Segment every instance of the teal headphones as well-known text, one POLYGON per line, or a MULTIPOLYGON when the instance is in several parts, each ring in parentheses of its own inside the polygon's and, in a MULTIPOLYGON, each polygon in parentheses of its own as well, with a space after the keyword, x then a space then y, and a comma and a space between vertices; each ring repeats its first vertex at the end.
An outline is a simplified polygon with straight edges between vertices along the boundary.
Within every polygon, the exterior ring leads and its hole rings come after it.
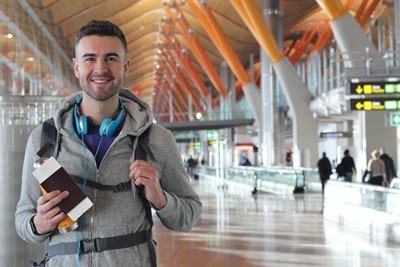
MULTIPOLYGON (((99 131, 100 136, 112 136, 122 121, 124 115, 124 111, 122 102, 123 101, 119 100, 120 104, 120 112, 116 120, 112 120, 112 118, 105 118, 102 122, 99 131)), ((78 116, 78 109, 80 104, 81 104, 83 98, 81 95, 76 101, 74 108, 74 116, 75 126, 76 130, 79 135, 86 135, 88 131, 88 127, 87 118, 86 116, 78 116)))

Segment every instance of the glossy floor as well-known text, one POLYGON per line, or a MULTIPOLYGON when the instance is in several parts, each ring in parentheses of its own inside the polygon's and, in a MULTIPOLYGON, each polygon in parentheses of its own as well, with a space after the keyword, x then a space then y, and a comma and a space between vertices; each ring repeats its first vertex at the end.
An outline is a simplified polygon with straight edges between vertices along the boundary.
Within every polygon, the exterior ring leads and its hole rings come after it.
POLYGON ((203 212, 197 226, 189 233, 170 232, 157 219, 155 225, 155 238, 158 243, 158 251, 160 267, 207 267, 266 266, 270 267, 295 266, 382 267, 400 266, 400 245, 392 244, 378 240, 371 239, 366 233, 338 225, 324 219, 322 212, 323 207, 321 194, 307 194, 296 196, 290 195, 282 196, 263 193, 253 197, 250 189, 231 185, 227 187, 216 186, 212 179, 201 180, 192 182, 203 202, 203 212))

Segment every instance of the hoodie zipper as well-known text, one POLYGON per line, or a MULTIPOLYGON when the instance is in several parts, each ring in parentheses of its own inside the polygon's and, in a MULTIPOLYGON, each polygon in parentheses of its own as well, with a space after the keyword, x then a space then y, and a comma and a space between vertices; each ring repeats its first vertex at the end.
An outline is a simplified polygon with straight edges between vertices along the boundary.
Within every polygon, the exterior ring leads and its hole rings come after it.
MULTIPOLYGON (((92 199, 93 205, 92 210, 90 218, 88 230, 90 235, 90 239, 93 240, 93 238, 96 238, 93 235, 94 215, 95 215, 96 203, 98 193, 98 189, 94 189, 94 193, 93 200, 92 199)), ((100 164, 97 168, 97 165, 95 159, 92 161, 96 168, 96 172, 95 179, 96 182, 99 182, 100 169, 102 162, 100 162, 100 164)), ((94 266, 93 258, 95 252, 90 252, 88 259, 88 266, 94 266)), ((104 156, 103 159, 106 157, 109 151, 113 145, 117 140, 119 136, 117 136, 114 141, 110 146, 104 156)))
MULTIPOLYGON (((93 240, 93 227, 95 210, 96 206, 95 204, 97 199, 98 189, 94 189, 94 196, 92 202, 93 200, 93 206, 91 215, 90 220, 89 227, 90 239, 93 240)), ((93 266, 93 253, 95 252, 91 252, 89 257, 88 264, 89 266, 93 266)), ((98 182, 99 174, 99 169, 96 168, 96 174, 95 181, 98 182)))

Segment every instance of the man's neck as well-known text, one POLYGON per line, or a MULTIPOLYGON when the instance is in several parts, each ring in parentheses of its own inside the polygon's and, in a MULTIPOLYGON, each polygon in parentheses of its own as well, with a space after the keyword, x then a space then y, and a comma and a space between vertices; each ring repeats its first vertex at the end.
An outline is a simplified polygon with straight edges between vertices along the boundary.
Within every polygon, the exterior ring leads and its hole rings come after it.
POLYGON ((107 117, 114 118, 118 116, 119 108, 119 102, 118 97, 109 99, 104 101, 100 101, 92 99, 88 96, 84 97, 80 106, 80 114, 88 117, 89 123, 93 125, 101 125, 102 121, 107 117))

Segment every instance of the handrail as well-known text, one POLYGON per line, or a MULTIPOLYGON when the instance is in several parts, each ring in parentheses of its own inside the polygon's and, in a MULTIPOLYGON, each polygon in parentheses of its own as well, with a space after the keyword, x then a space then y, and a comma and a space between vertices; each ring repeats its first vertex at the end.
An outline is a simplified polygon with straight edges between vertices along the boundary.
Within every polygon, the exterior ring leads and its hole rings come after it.
MULTIPOLYGON (((253 188, 253 194, 259 191, 266 191, 274 193, 288 192, 297 193, 303 193, 307 185, 306 176, 310 177, 315 176, 316 170, 311 168, 293 168, 276 166, 266 167, 244 166, 231 166, 220 170, 219 171, 224 174, 224 176, 228 182, 238 183, 253 188)), ((218 179, 222 179, 222 177, 217 177, 217 168, 206 166, 200 166, 197 171, 198 175, 212 177, 218 179)), ((315 181, 310 179, 311 182, 315 181)))
POLYGON ((334 201, 336 204, 341 203, 348 205, 356 206, 377 211, 399 215, 400 213, 400 208, 397 204, 400 199, 399 189, 397 189, 361 183, 352 183, 336 181, 329 181, 325 188, 325 199, 328 201, 334 201))
POLYGON ((398 178, 393 178, 389 186, 390 188, 399 189, 400 189, 400 179, 398 178))

